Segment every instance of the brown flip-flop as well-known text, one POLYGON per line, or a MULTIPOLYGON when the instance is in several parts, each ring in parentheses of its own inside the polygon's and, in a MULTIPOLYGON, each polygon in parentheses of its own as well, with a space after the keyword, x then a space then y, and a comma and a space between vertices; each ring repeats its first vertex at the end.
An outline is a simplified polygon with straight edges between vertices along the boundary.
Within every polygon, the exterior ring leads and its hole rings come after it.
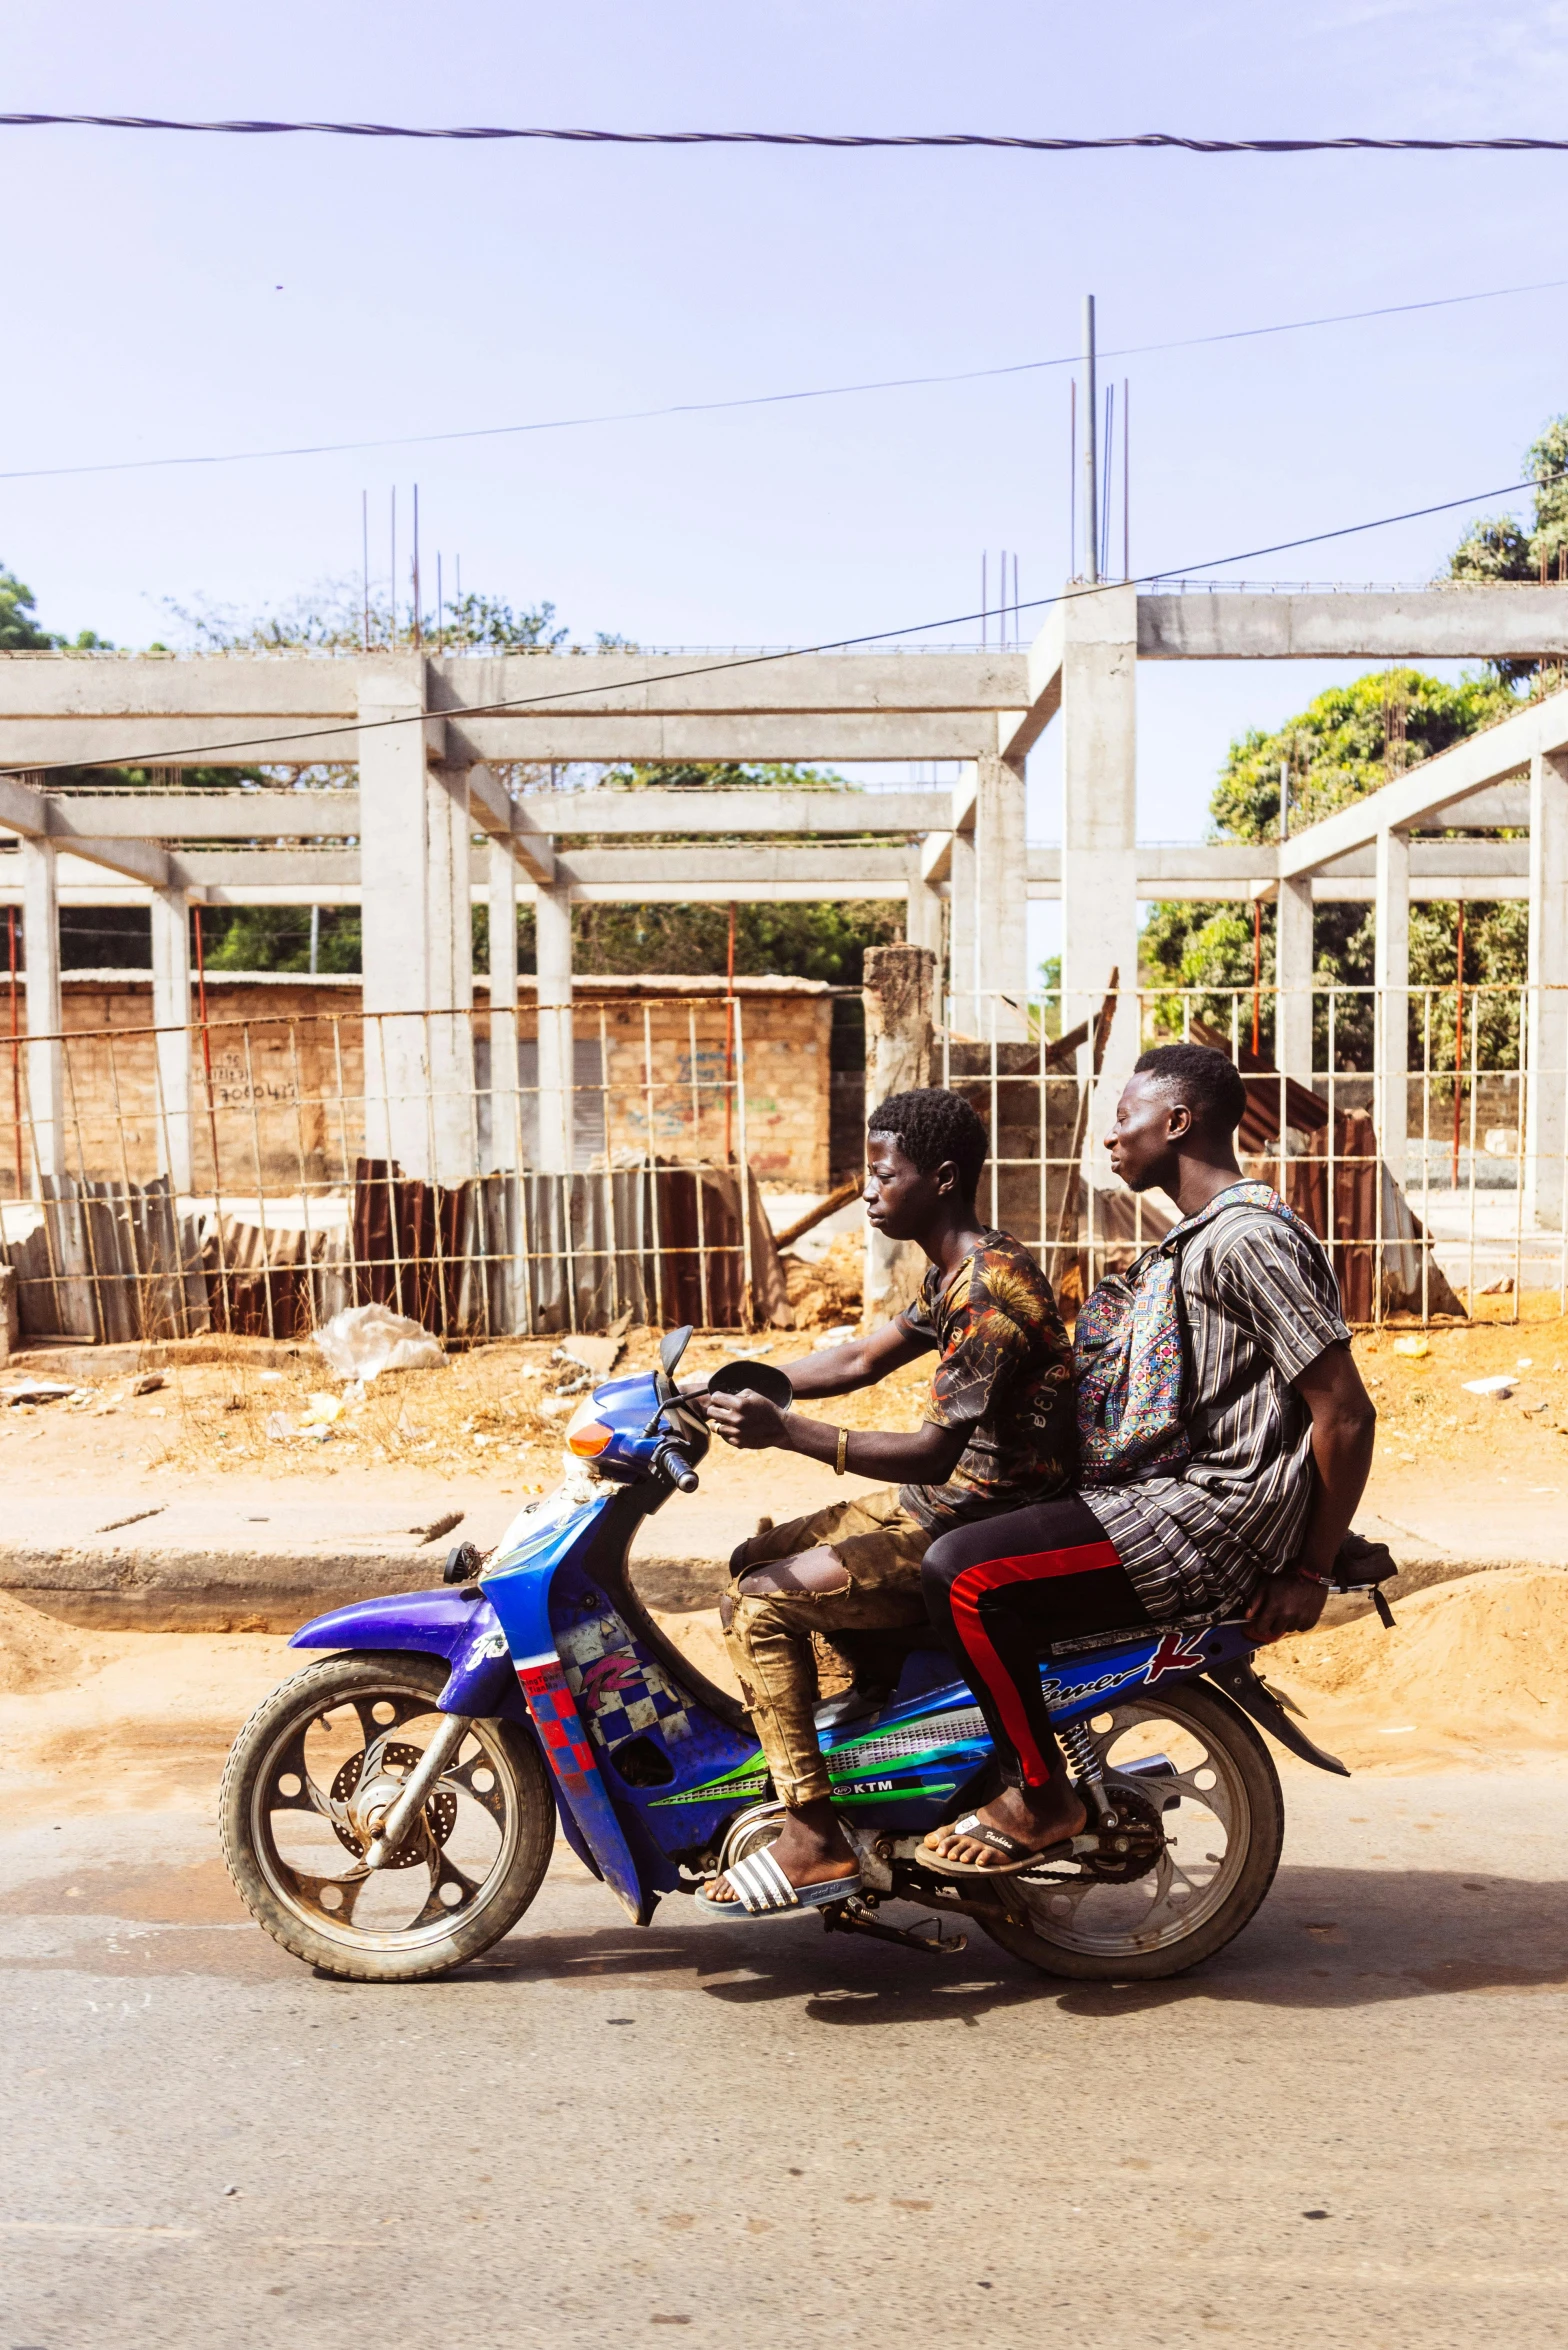
POLYGON ((919 1857, 921 1866, 953 1876, 993 1877, 1019 1873, 1071 1847, 1072 1839, 1067 1836, 1044 1848, 1029 1848, 1002 1830, 982 1821, 976 1812, 947 1825, 942 1832, 949 1836, 960 1836, 983 1845, 1002 1856, 998 1864, 960 1862, 937 1854, 923 1843, 919 1857))

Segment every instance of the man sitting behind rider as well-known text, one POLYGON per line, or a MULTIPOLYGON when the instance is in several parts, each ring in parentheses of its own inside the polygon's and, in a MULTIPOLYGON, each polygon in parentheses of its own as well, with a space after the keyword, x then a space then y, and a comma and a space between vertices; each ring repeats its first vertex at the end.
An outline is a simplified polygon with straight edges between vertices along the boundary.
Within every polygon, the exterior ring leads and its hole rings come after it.
MULTIPOLYGON (((850 1431, 779 1408, 752 1392, 707 1399, 708 1419, 727 1441, 744 1448, 781 1447, 844 1471, 899 1481, 762 1533, 737 1548, 721 1613, 731 1654, 786 1820, 772 1855, 797 1889, 856 1875, 853 1855, 832 1814, 829 1777, 813 1723, 818 1691, 813 1636, 926 1623, 920 1568, 927 1547, 944 1530, 1045 1499, 1068 1486, 1076 1453, 1070 1348, 1045 1274, 1020 1242, 980 1221, 975 1196, 988 1148, 985 1126, 960 1094, 932 1087, 893 1095, 868 1120, 867 1222, 889 1239, 916 1242, 931 1262, 920 1299, 879 1330, 785 1366, 799 1400, 853 1393, 933 1349, 939 1354, 923 1425, 913 1434, 850 1431)), ((735 1898, 722 1878, 708 1888, 709 1899, 735 1898)))
POLYGON ((1145 1051, 1122 1092, 1107 1143, 1114 1172, 1135 1194, 1160 1187, 1180 1210, 1179 1283, 1188 1457, 1177 1467, 1085 1484, 1077 1494, 938 1541, 923 1563, 927 1600, 991 1724, 1004 1784, 1000 1796, 926 1839, 934 1864, 958 1872, 1024 1867, 1083 1828, 1087 1816, 1047 1717, 1038 1662, 1044 1645, 1135 1628, 1242 1615, 1260 1644, 1314 1626, 1371 1464, 1376 1414, 1355 1366, 1327 1251, 1266 1184, 1246 1181, 1234 1150, 1247 1092, 1233 1063, 1215 1050, 1184 1043, 1145 1051))

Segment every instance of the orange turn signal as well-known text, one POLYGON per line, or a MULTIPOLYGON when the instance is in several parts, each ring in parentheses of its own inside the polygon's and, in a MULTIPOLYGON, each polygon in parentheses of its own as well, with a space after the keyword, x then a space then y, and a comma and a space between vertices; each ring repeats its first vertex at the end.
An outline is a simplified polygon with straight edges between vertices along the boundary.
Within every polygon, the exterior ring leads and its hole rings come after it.
POLYGON ((613 1431, 600 1423, 587 1422, 568 1437, 568 1448, 575 1454, 585 1457, 594 1457, 603 1451, 612 1441, 613 1431))

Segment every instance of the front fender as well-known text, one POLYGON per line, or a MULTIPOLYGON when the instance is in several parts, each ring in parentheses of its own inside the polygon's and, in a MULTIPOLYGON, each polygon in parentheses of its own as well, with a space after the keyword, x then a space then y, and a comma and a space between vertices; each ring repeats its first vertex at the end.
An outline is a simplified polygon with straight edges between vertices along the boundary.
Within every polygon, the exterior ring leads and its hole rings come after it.
POLYGON ((440 1710, 469 1716, 526 1718, 505 1634, 488 1600, 454 1588, 442 1588, 385 1596, 351 1604, 316 1618, 291 1637, 291 1647, 343 1650, 414 1651, 444 1657, 451 1671, 437 1702, 440 1710))

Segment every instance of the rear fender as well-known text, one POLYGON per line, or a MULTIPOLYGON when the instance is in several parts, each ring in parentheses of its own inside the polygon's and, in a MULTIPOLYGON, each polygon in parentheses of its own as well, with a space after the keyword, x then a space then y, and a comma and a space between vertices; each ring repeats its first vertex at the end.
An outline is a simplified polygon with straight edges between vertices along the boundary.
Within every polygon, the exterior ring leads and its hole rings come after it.
POLYGON ((489 1600, 458 1589, 444 1588, 385 1596, 352 1604, 314 1619, 291 1638, 291 1647, 360 1651, 411 1651, 439 1656, 449 1664, 449 1678, 437 1701, 439 1710, 474 1717, 527 1719, 506 1638, 489 1600))
POLYGON ((1210 1667, 1206 1676, 1287 1750, 1305 1762, 1334 1775, 1351 1776, 1347 1765, 1314 1743, 1297 1724, 1293 1723, 1274 1694, 1257 1675, 1248 1658, 1240 1658, 1224 1666, 1210 1667))

